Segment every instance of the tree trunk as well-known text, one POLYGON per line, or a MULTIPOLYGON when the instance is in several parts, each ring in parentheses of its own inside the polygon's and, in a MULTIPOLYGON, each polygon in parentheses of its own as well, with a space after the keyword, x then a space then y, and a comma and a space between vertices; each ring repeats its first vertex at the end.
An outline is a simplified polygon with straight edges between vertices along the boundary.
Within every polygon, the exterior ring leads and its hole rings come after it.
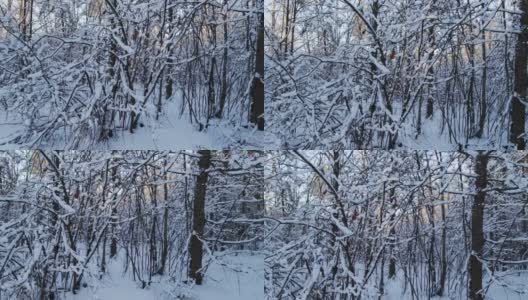
MULTIPOLYGON (((167 62, 168 64, 166 68, 167 69, 166 74, 167 80, 166 78, 165 91, 165 99, 169 99, 172 97, 173 93, 173 80, 171 74, 173 59, 168 57, 167 62)), ((173 28, 172 21, 173 23, 173 9, 172 7, 168 9, 168 21, 167 32, 172 32, 173 28)), ((167 47, 169 50, 169 56, 173 55, 172 54, 172 45, 169 41, 167 47)))
POLYGON ((441 270, 439 287, 437 291, 437 295, 441 297, 444 293, 446 279, 447 273, 447 263, 446 242, 447 238, 446 219, 445 206, 444 203, 441 207, 442 226, 441 245, 441 270))
POLYGON ((391 214, 390 219, 392 228, 390 229, 390 233, 389 237, 391 242, 389 255, 390 255, 389 261, 388 276, 389 279, 394 279, 396 276, 396 260, 394 255, 394 251, 395 233, 396 235, 394 224, 393 224, 395 220, 395 212, 397 208, 395 202, 395 188, 391 188, 389 198, 390 196, 391 208, 391 214))
POLYGON ((484 237, 483 226, 485 201, 487 182, 488 181, 487 174, 488 154, 485 154, 480 150, 476 157, 475 168, 475 172, 477 176, 476 181, 476 193, 471 211, 471 254, 469 262, 469 299, 474 300, 483 300, 482 289, 482 276, 483 274, 481 261, 484 247, 484 237))
MULTIPOLYGON (((112 227, 111 243, 110 248, 110 258, 116 257, 117 253, 117 245, 116 228, 115 221, 117 221, 117 209, 114 207, 112 211, 111 217, 113 222, 112 227)), ((114 188, 117 184, 117 166, 112 167, 112 179, 114 188)), ((113 206, 116 203, 112 203, 113 206)))
MULTIPOLYGON (((225 104, 227 95, 227 80, 228 58, 228 35, 227 30, 228 32, 227 19, 227 11, 223 17, 223 23, 224 21, 223 28, 224 46, 223 53, 222 70, 221 87, 221 91, 219 101, 218 109, 216 115, 217 118, 222 118, 225 104)), ((226 10, 228 5, 227 0, 224 0, 223 5, 226 10)))
POLYGON ((201 285, 203 280, 202 267, 203 246, 201 240, 203 237, 205 222, 205 201, 209 168, 211 163, 211 150, 199 150, 200 157, 199 162, 200 173, 197 178, 194 196, 193 219, 192 227, 193 231, 190 243, 189 253, 191 257, 190 258, 189 277, 193 279, 197 285, 201 285))
POLYGON ((525 107, 522 101, 527 101, 528 77, 527 71, 528 65, 528 53, 527 49, 528 45, 528 0, 519 0, 519 9, 522 13, 520 21, 522 29, 519 35, 515 50, 515 65, 514 70, 515 74, 514 83, 514 93, 510 110, 511 121, 510 136, 511 142, 517 146, 517 150, 525 150, 526 144, 525 137, 523 136, 525 133, 525 107))
MULTIPOLYGON (((214 78, 215 80, 214 72, 216 65, 216 25, 214 24, 210 27, 212 38, 213 48, 211 56, 210 65, 209 75, 208 80, 208 92, 207 103, 208 103, 207 110, 207 125, 210 119, 214 116, 214 109, 216 100, 216 96, 214 84, 214 78)), ((213 15, 215 14, 214 7, 213 9, 213 15)))
MULTIPOLYGON (((257 32, 257 44, 255 64, 255 74, 253 81, 251 95, 252 101, 251 105, 250 122, 257 125, 258 130, 264 130, 264 59, 264 17, 263 10, 259 17, 257 32)), ((257 9, 263 9, 263 0, 257 0, 257 9)))
POLYGON ((290 48, 290 54, 293 54, 294 47, 295 29, 295 25, 297 14, 297 2, 296 0, 292 0, 294 1, 292 5, 293 5, 293 12, 291 28, 290 48))
MULTIPOLYGON (((115 102, 117 93, 118 85, 118 74, 116 70, 117 54, 118 49, 116 41, 113 37, 109 37, 110 44, 109 49, 108 69, 107 70, 108 75, 108 79, 112 85, 111 89, 110 98, 115 102)), ((113 134, 110 128, 110 125, 113 121, 114 115, 108 111, 108 105, 109 104, 105 104, 103 108, 103 114, 100 121, 101 123, 101 130, 100 134, 99 139, 103 141, 113 136, 113 134)), ((115 15, 111 12, 107 12, 109 16, 110 27, 113 32, 117 28, 115 15)), ((118 1, 114 0, 108 0, 112 1, 112 5, 115 7, 118 1)), ((116 103, 110 103, 109 105, 112 106, 116 103)))
MULTIPOLYGON (((161 257, 161 265, 160 269, 159 274, 162 275, 165 273, 166 264, 168 253, 169 240, 168 233, 168 213, 169 209, 168 194, 168 188, 167 183, 164 183, 163 185, 164 201, 165 205, 163 217, 163 241, 161 257)), ((164 177, 164 181, 168 181, 167 173, 165 170, 164 177)))
POLYGON ((290 0, 286 0, 284 16, 283 30, 284 32, 283 37, 280 42, 284 44, 284 48, 283 52, 285 56, 286 55, 288 46, 289 26, 289 15, 290 7, 289 9, 290 4, 290 0))
MULTIPOLYGON (((487 54, 487 50, 485 41, 486 39, 486 35, 483 27, 481 30, 482 41, 481 49, 482 53, 483 65, 481 83, 481 105, 480 109, 479 128, 476 134, 476 138, 481 138, 484 132, 485 123, 486 119, 487 111, 487 96, 486 92, 487 78, 487 64, 486 60, 487 54)), ((482 23, 482 28, 484 25, 482 23)))

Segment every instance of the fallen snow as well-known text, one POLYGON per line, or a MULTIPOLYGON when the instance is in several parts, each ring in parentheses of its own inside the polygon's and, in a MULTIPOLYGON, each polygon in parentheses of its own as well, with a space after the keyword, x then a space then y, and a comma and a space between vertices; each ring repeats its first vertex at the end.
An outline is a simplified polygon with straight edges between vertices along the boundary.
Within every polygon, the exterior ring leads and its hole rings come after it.
POLYGON ((20 149, 18 145, 7 144, 11 139, 15 138, 20 135, 28 124, 23 124, 20 119, 16 117, 16 113, 7 114, 5 110, 0 110, 0 149, 20 149))
POLYGON ((165 104, 165 114, 160 115, 158 120, 155 119, 155 113, 146 112, 141 115, 140 121, 145 127, 140 127, 133 133, 126 131, 121 131, 115 136, 105 145, 108 149, 119 150, 159 150, 182 149, 214 149, 219 147, 214 145, 213 137, 209 133, 204 131, 200 132, 188 119, 187 115, 179 116, 179 105, 174 101, 165 104))
POLYGON ((190 293, 197 299, 207 299, 244 300, 264 300, 264 256, 242 254, 235 256, 226 256, 215 262, 208 268, 203 286, 194 286, 190 293))
POLYGON ((111 260, 108 264, 108 273, 100 280, 91 279, 89 283, 89 287, 83 288, 75 295, 70 292, 66 293, 64 300, 147 300, 163 299, 162 297, 163 293, 161 287, 154 284, 145 289, 141 289, 136 281, 135 283, 129 274, 123 274, 122 272, 123 266, 120 260, 111 260))
MULTIPOLYGON (((87 288, 82 288, 78 294, 74 295, 70 292, 64 294, 64 300, 152 300, 156 299, 215 300, 264 300, 264 257, 260 255, 254 255, 246 253, 240 254, 231 254, 219 257, 211 262, 205 273, 203 285, 199 286, 195 285, 176 284, 167 277, 155 277, 152 284, 145 289, 141 289, 138 283, 133 281, 130 274, 123 274, 123 256, 119 259, 110 261, 108 265, 108 273, 101 280, 91 279, 87 288)), ((204 262, 209 261, 204 258, 204 262)))
MULTIPOLYGON (((109 150, 163 150, 186 149, 208 149, 212 150, 235 149, 280 149, 280 140, 270 133, 265 131, 259 131, 253 126, 238 125, 226 119, 210 119, 208 127, 200 132, 196 122, 191 123, 187 112, 180 116, 182 97, 174 97, 171 101, 164 103, 163 111, 156 121, 156 107, 152 104, 148 104, 141 114, 139 120, 140 125, 133 134, 126 130, 120 130, 114 131, 114 136, 107 141, 97 143, 85 140, 76 145, 76 149, 109 150)), ((14 149, 27 148, 28 146, 7 143, 18 136, 23 135, 29 124, 22 124, 19 117, 11 114, 8 119, 6 112, 0 109, 0 149, 14 149)), ((59 131, 57 140, 51 141, 45 141, 41 144, 35 145, 41 148, 48 148, 59 149, 68 148, 69 141, 63 139, 59 131)))

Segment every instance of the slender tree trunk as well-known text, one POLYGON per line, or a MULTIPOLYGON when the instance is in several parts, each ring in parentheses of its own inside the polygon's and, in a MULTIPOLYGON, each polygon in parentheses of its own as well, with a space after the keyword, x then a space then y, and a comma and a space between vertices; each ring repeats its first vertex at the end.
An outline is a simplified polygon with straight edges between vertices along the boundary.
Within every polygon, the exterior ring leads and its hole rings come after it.
MULTIPOLYGON (((117 209, 115 208, 115 204, 116 203, 112 203, 114 207, 112 210, 111 217, 114 222, 112 225, 112 229, 110 249, 110 258, 116 257, 117 253, 117 235, 116 230, 117 232, 115 221, 117 221, 117 209)), ((117 166, 112 167, 112 178, 113 186, 114 188, 117 184, 117 166)))
POLYGON ((518 36, 518 39, 515 50, 516 55, 515 59, 514 76, 514 93, 510 110, 511 121, 510 134, 510 139, 513 144, 517 146, 517 150, 525 150, 526 146, 526 137, 522 136, 525 134, 525 122, 526 115, 524 102, 528 101, 527 97, 528 81, 528 50, 528 0, 518 0, 520 13, 522 13, 520 21, 521 28, 521 32, 518 36))
POLYGON ((192 227, 193 231, 190 243, 189 252, 191 257, 190 258, 189 277, 193 279, 197 285, 201 285, 203 280, 202 267, 203 245, 201 240, 203 237, 205 222, 205 201, 208 177, 208 170, 211 164, 211 150, 198 150, 200 157, 198 164, 200 169, 200 174, 197 176, 194 197, 193 218, 192 227))
POLYGON ((443 296, 444 292, 447 273, 447 257, 446 248, 447 238, 446 219, 445 206, 444 203, 441 207, 442 226, 441 245, 441 268, 439 288, 438 287, 437 294, 439 296, 443 296))
MULTIPOLYGON (((150 263, 149 282, 152 278, 152 275, 157 273, 159 270, 157 263, 158 259, 157 258, 157 242, 156 231, 158 219, 157 195, 157 185, 153 185, 149 188, 151 188, 151 195, 152 201, 154 208, 152 215, 152 224, 150 238, 150 263)), ((155 176, 155 170, 153 175, 155 176)))
MULTIPOLYGON (((166 70, 165 99, 169 99, 172 97, 173 93, 173 81, 171 72, 172 68, 171 64, 173 60, 174 59, 170 58, 172 54, 172 43, 168 42, 167 47, 169 50, 169 57, 167 60, 168 66, 167 64, 166 70)), ((167 32, 172 32, 173 28, 172 21, 173 23, 173 9, 172 7, 168 9, 168 15, 167 20, 168 24, 167 28, 167 32)))
MULTIPOLYGON (((163 183, 164 202, 165 204, 163 218, 163 241, 161 257, 161 265, 159 274, 162 275, 165 273, 169 245, 168 226, 168 214, 169 210, 168 193, 168 188, 167 183, 163 183)), ((163 177, 166 182, 168 179, 166 170, 163 177)))
MULTIPOLYGON (((257 32, 257 45, 255 63, 255 74, 253 81, 251 95, 251 105, 250 122, 256 125, 258 130, 264 130, 264 16, 263 11, 259 14, 259 18, 257 32)), ((262 9, 264 0, 257 0, 257 8, 262 9)))
POLYGON ((27 11, 28 3, 29 0, 21 0, 20 3, 20 10, 19 14, 20 20, 20 28, 22 35, 22 39, 25 40, 26 40, 27 28, 28 21, 27 19, 28 15, 27 11))
POLYGON ((393 223, 395 219, 395 212, 397 208, 395 202, 395 189, 391 187, 389 198, 390 196, 391 208, 391 214, 390 218, 392 229, 391 227, 389 235, 391 243, 389 255, 389 259, 388 278, 393 280, 396 276, 396 260, 394 254, 394 247, 395 237, 396 231, 395 233, 395 228, 393 225, 393 223))
MULTIPOLYGON (((117 54, 117 44, 114 38, 113 39, 110 35, 109 39, 110 45, 108 49, 109 50, 108 67, 107 71, 108 75, 108 79, 112 85, 111 90, 110 96, 112 101, 116 101, 118 85, 118 74, 116 70, 117 54)), ((114 135, 109 125, 113 122, 114 114, 108 111, 108 104, 105 104, 103 108, 103 114, 100 121, 101 123, 101 130, 99 138, 101 140, 106 140, 114 135)), ((117 28, 116 21, 116 16, 110 11, 108 12, 109 16, 110 27, 113 32, 117 28)), ((116 0, 109 0, 115 8, 117 2, 116 0)), ((117 103, 111 103, 110 106, 117 105, 117 103)))
MULTIPOLYGON (((217 118, 222 118, 225 104, 227 95, 227 81, 228 59, 228 36, 227 15, 227 11, 223 17, 223 34, 224 42, 223 55, 222 68, 221 91, 219 101, 218 109, 216 115, 217 118)), ((224 0, 223 5, 226 10, 228 5, 227 0, 224 0)))
POLYGON ((297 16, 297 1, 295 0, 293 0, 293 11, 291 29, 290 48, 290 53, 293 54, 294 47, 295 29, 295 24, 297 16))
MULTIPOLYGON (((208 89, 207 104, 208 102, 207 111, 207 125, 210 119, 214 116, 214 111, 216 99, 215 86, 214 82, 215 77, 214 75, 214 71, 216 67, 216 24, 212 24, 210 27, 212 38, 213 48, 211 56, 208 83, 208 89)), ((216 13, 213 7, 213 15, 216 13)))
POLYGON ((486 35, 483 27, 481 30, 482 41, 483 41, 481 46, 483 65, 481 83, 481 100, 480 111, 479 124, 479 128, 476 134, 476 138, 481 138, 483 134, 486 120, 487 110, 487 96, 486 92, 487 78, 487 50, 485 41, 486 39, 486 35))
POLYGON ((428 33, 429 37, 428 37, 431 50, 428 56, 428 62, 430 64, 428 71, 428 76, 427 80, 428 84, 428 95, 426 105, 426 118, 430 120, 433 116, 434 106, 433 102, 434 100, 433 94, 434 96, 435 89, 433 75, 434 77, 434 66, 432 65, 433 61, 434 56, 434 52, 432 49, 436 49, 436 43, 434 27, 435 26, 431 26, 428 33))
POLYGON ((474 300, 483 300, 482 289, 482 275, 483 275, 481 258, 482 259, 484 244, 484 236, 483 227, 485 203, 487 180, 488 182, 487 173, 488 155, 480 151, 476 157, 475 165, 476 181, 476 193, 471 211, 471 254, 469 262, 469 299, 474 300))
POLYGON ((283 53, 286 55, 288 46, 289 26, 289 22, 290 22, 289 18, 290 8, 290 0, 286 0, 284 15, 283 30, 284 30, 283 37, 280 42, 283 43, 284 47, 283 53))

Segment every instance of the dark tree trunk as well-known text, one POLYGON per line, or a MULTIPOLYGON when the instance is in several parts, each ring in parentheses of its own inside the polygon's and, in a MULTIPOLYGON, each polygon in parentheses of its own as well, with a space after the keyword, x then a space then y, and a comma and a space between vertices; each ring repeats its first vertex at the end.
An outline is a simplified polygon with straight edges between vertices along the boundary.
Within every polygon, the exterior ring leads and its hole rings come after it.
MULTIPOLYGON (((227 11, 223 17, 223 23, 224 21, 223 29, 224 47, 223 52, 222 71, 221 86, 221 90, 218 107, 215 117, 222 118, 225 104, 227 96, 227 80, 228 58, 228 36, 227 15, 227 11)), ((227 0, 224 0, 223 5, 226 10, 228 5, 227 0)))
MULTIPOLYGON (((395 227, 393 226, 390 230, 390 238, 391 242, 390 251, 389 265, 388 272, 388 278, 393 280, 396 276, 396 260, 394 254, 394 248, 395 236, 396 232, 395 231, 395 227)), ((397 208, 395 204, 395 189, 391 188, 390 192, 390 196, 391 208, 392 209, 390 219, 392 225, 395 220, 395 212, 397 208)))
POLYGON ((441 270, 439 287, 437 291, 437 295, 439 296, 443 296, 444 292, 447 273, 447 262, 446 243, 447 237, 445 205, 442 205, 441 208, 442 225, 441 248, 441 270))
POLYGON ((201 155, 198 163, 201 173, 197 176, 194 197, 193 218, 192 227, 193 233, 190 242, 190 247, 189 252, 191 257, 190 258, 189 277, 193 279, 197 285, 201 285, 203 280, 202 267, 203 246, 201 240, 203 237, 205 222, 205 201, 209 168, 211 163, 211 151, 207 150, 201 150, 197 152, 201 155))
POLYGON ((522 13, 520 21, 522 29, 519 35, 515 50, 516 54, 515 63, 514 93, 510 110, 511 121, 510 136, 511 142, 517 146, 517 150, 525 150, 526 144, 525 137, 523 136, 525 133, 525 107, 522 101, 527 101, 528 77, 527 71, 528 65, 528 0, 519 0, 519 9, 522 13))
MULTIPOLYGON (((114 222, 112 225, 112 231, 110 249, 110 258, 116 257, 117 253, 117 238, 115 221, 117 221, 117 209, 114 207, 112 211, 111 217, 114 222)), ((112 175, 111 173, 112 178, 113 186, 117 186, 117 166, 114 166, 112 170, 112 175)), ((115 205, 114 203, 111 205, 115 205)))
POLYGON ((485 125, 487 113, 487 96, 486 92, 487 80, 487 61, 486 63, 487 52, 486 43, 484 42, 486 39, 486 35, 484 29, 481 29, 482 43, 481 49, 482 53, 483 64, 481 84, 481 105, 480 109, 479 128, 476 134, 476 138, 481 138, 484 132, 485 125))
MULTIPOLYGON (((116 69, 117 55, 118 47, 117 49, 117 44, 114 38, 109 37, 110 46, 109 47, 108 69, 107 70, 108 76, 108 80, 112 83, 112 87, 110 95, 111 99, 115 101, 117 93, 118 85, 118 74, 116 69)), ((110 125, 113 121, 114 115, 108 111, 108 105, 110 104, 105 104, 103 108, 103 113, 100 121, 101 123, 101 130, 99 138, 101 140, 106 140, 114 135, 113 134, 110 128, 110 125)), ((106 13, 110 15, 109 16, 110 27, 112 31, 117 28, 115 15, 110 11, 106 13)), ((116 0, 109 0, 114 7, 116 6, 117 2, 116 0)), ((110 106, 114 106, 111 103, 110 106)))
MULTIPOLYGON (((165 272, 168 253, 169 242, 168 231, 168 214, 169 210, 168 195, 168 188, 167 183, 164 183, 163 188, 165 208, 164 207, 163 222, 163 243, 162 247, 161 260, 160 275, 163 275, 165 272)), ((164 176, 164 180, 167 181, 168 180, 167 173, 165 172, 164 176)))
MULTIPOLYGON (((172 58, 168 58, 167 60, 168 64, 166 68, 167 70, 166 74, 165 95, 165 99, 169 99, 172 97, 173 93, 173 81, 171 72, 172 68, 171 64, 173 63, 173 59, 172 58)), ((173 20, 173 9, 172 7, 168 9, 168 22, 167 31, 170 32, 174 29, 172 24, 173 20)), ((167 47, 169 50, 169 55, 172 55, 172 44, 168 43, 167 47)))
MULTIPOLYGON (((251 95, 251 105, 250 122, 257 125, 258 130, 264 130, 264 13, 259 14, 259 19, 257 31, 257 44, 255 66, 255 74, 253 81, 251 95)), ((263 0, 257 0, 257 8, 263 8, 263 0)))
POLYGON ((483 274, 481 261, 484 247, 484 235, 483 228, 485 201, 487 182, 488 181, 487 174, 488 155, 480 151, 476 157, 475 168, 475 172, 477 176, 476 183, 476 193, 471 211, 471 254, 469 262, 469 299, 474 300, 483 300, 482 289, 482 276, 483 274))

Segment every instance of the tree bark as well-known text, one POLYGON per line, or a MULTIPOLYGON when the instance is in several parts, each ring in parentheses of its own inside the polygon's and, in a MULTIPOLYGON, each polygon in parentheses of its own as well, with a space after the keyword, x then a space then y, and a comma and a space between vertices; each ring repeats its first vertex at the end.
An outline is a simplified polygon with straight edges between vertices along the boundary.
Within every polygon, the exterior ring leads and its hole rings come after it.
POLYGON ((168 235, 168 214, 169 210, 168 193, 168 187, 166 182, 168 179, 167 172, 165 169, 164 174, 164 179, 165 183, 163 184, 164 202, 165 204, 163 218, 163 241, 161 257, 161 265, 159 273, 161 276, 165 273, 167 257, 168 257, 169 238, 168 235))
MULTIPOLYGON (((111 216, 113 223, 111 228, 112 228, 111 232, 112 232, 111 238, 110 253, 110 258, 116 257, 117 253, 117 240, 116 233, 117 229, 116 228, 115 221, 117 221, 117 209, 114 207, 112 210, 111 216)), ((117 184, 117 166, 112 167, 112 175, 111 173, 113 185, 114 188, 117 184)), ((116 203, 112 203, 113 206, 116 203)))
POLYGON ((477 176, 476 183, 476 193, 472 207, 471 222, 471 254, 469 262, 469 299, 474 300, 483 300, 482 289, 482 276, 483 274, 481 261, 484 247, 484 234, 483 229, 484 213, 487 182, 488 181, 487 174, 488 155, 480 151, 476 157, 475 168, 475 172, 477 176))
POLYGON ((528 77, 528 53, 527 49, 528 45, 528 0, 519 0, 519 9, 522 13, 520 21, 521 28, 521 32, 518 36, 518 39, 515 50, 515 65, 514 70, 515 74, 514 83, 514 93, 510 110, 511 123, 510 132, 510 140, 517 148, 517 150, 525 150, 526 146, 525 136, 524 138, 525 130, 525 107, 522 101, 527 101, 528 77))
MULTIPOLYGON (((251 105, 250 122, 256 125, 258 130, 264 130, 264 59, 264 16, 263 11, 259 14, 259 18, 257 32, 257 44, 255 64, 255 74, 253 80, 251 95, 252 101, 251 105)), ((263 0, 257 0, 257 8, 263 8, 263 0)))
POLYGON ((200 173, 197 178, 194 196, 193 218, 192 227, 193 231, 190 243, 189 254, 190 252, 190 260, 189 277, 193 279, 197 285, 201 285, 203 280, 202 267, 203 249, 203 245, 201 240, 203 237, 205 222, 205 201, 208 177, 208 172, 211 162, 211 150, 200 150, 199 153, 200 157, 198 165, 199 165, 200 173))
MULTIPOLYGON (((481 138, 483 134, 486 120, 487 112, 487 96, 486 92, 487 80, 487 61, 486 63, 487 55, 487 50, 485 41, 486 39, 486 35, 483 27, 481 30, 482 41, 483 41, 481 46, 483 65, 481 83, 481 105, 480 109, 479 128, 476 134, 476 138, 481 138)), ((484 24, 481 25, 484 27, 484 24)))
MULTIPOLYGON (((227 11, 222 18, 224 23, 223 28, 223 36, 224 42, 222 67, 221 90, 219 101, 218 109, 216 115, 217 118, 222 118, 225 104, 227 96, 227 80, 228 58, 228 40, 227 11)), ((223 5, 226 10, 228 5, 227 0, 224 0, 223 5)))
POLYGON ((439 287, 437 291, 437 295, 439 296, 443 296, 444 292, 446 279, 447 275, 447 258, 446 243, 447 239, 446 218, 446 211, 444 203, 441 207, 442 226, 441 247, 441 270, 439 287))

